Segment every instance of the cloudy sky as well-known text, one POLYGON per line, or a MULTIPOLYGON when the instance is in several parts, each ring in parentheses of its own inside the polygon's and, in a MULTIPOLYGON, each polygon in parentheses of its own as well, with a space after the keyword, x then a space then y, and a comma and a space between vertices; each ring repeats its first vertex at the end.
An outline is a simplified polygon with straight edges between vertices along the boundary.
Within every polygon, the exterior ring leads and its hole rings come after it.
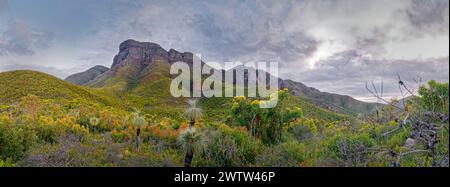
POLYGON ((370 96, 363 85, 368 81, 384 81, 386 97, 399 97, 396 81, 397 72, 414 87, 414 80, 420 77, 424 80, 434 79, 449 82, 449 0, 237 0, 48 0, 0 0, 0 71, 15 69, 33 69, 50 73, 62 78, 72 73, 84 70, 97 64, 110 66, 114 55, 118 52, 118 44, 127 39, 155 42, 167 49, 173 48, 182 51, 190 51, 201 55, 207 61, 223 62, 228 61, 276 61, 281 64, 280 73, 281 78, 296 80, 324 91, 349 95, 362 100, 368 100, 370 96))

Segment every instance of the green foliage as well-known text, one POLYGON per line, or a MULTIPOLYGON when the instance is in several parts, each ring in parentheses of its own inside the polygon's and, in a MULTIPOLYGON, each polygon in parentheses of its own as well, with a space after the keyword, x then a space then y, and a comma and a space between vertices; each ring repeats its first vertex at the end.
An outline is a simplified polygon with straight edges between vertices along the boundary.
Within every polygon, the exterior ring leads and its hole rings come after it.
POLYGON ((85 88, 66 83, 52 76, 32 71, 19 71, 0 73, 0 84, 4 89, 0 90, 0 167, 21 166, 67 166, 71 167, 86 166, 182 166, 187 152, 194 153, 192 166, 221 166, 228 167, 251 166, 276 166, 291 167, 314 166, 392 166, 394 163, 409 167, 432 166, 445 166, 445 162, 438 162, 448 158, 448 121, 444 120, 448 113, 448 83, 439 83, 432 81, 419 89, 419 97, 412 99, 406 103, 406 112, 400 111, 395 106, 385 106, 380 110, 379 121, 369 117, 358 119, 326 110, 297 97, 292 97, 286 89, 278 92, 278 103, 275 108, 261 109, 258 105, 266 100, 241 97, 232 98, 200 98, 198 103, 192 103, 184 115, 186 99, 171 99, 168 87, 171 79, 163 64, 155 64, 152 68, 146 70, 139 78, 131 79, 126 72, 118 72, 121 76, 115 79, 93 83, 92 87, 105 86, 101 88, 85 88), (400 126, 407 114, 418 114, 414 117, 436 125, 438 141, 432 152, 426 149, 427 142, 418 141, 411 135, 417 124, 410 119, 400 126), (137 128, 141 128, 141 137, 142 143, 139 150, 134 149, 137 128), (428 118, 422 111, 431 111, 432 118, 428 118))
POLYGON ((111 137, 113 141, 113 142, 118 143, 124 143, 130 141, 130 135, 126 132, 122 132, 114 131, 111 133, 111 137))
POLYGON ((133 122, 136 127, 137 128, 141 128, 146 125, 147 125, 147 121, 145 119, 140 113, 141 112, 136 112, 132 114, 132 116, 133 122))
POLYGON ((190 125, 193 125, 196 121, 200 119, 202 115, 202 109, 197 106, 198 100, 189 100, 188 103, 189 103, 189 107, 186 109, 185 113, 188 118, 192 124, 190 125))
POLYGON ((0 103, 6 103, 11 104, 30 94, 37 96, 44 99, 52 99, 71 100, 75 99, 82 100, 86 100, 95 103, 119 107, 123 107, 123 104, 117 102, 119 100, 104 92, 78 86, 68 83, 50 75, 33 71, 13 71, 9 72, 0 73, 0 85, 2 85, 2 89, 0 91, 0 103))
POLYGON ((11 124, 0 124, 0 155, 2 159, 6 159, 10 158, 16 161, 22 158, 27 150, 36 144, 37 140, 37 137, 35 133, 32 128, 26 125, 21 125, 19 126, 11 124))
POLYGON ((343 135, 339 134, 330 139, 327 143, 326 148, 326 155, 333 160, 336 164, 346 166, 362 166, 368 158, 369 154, 366 150, 374 145, 374 141, 370 138, 368 134, 357 134, 343 135))
POLYGON ((258 155, 256 159, 259 166, 268 167, 299 167, 306 160, 307 156, 307 149, 304 144, 300 144, 294 141, 290 142, 287 142, 271 147, 266 148, 262 153, 258 155))
POLYGON ((419 100, 420 103, 423 108, 430 111, 437 112, 448 113, 449 111, 449 84, 447 83, 441 83, 434 81, 429 81, 427 86, 421 86, 419 90, 420 99, 419 100))
POLYGON ((16 165, 11 159, 7 159, 4 161, 0 159, 0 168, 3 167, 15 167, 16 165))
POLYGON ((257 137, 267 144, 274 144, 280 142, 283 129, 293 120, 302 116, 302 112, 300 108, 291 108, 287 106, 287 99, 289 96, 288 90, 280 90, 267 101, 254 100, 252 101, 243 97, 236 97, 233 101, 231 112, 235 123, 241 126, 245 126, 249 130, 251 135, 257 137), (264 102, 270 102, 277 99, 277 105, 272 108, 260 108, 260 104, 264 102))
POLYGON ((202 133, 197 131, 194 127, 190 128, 188 128, 182 132, 181 133, 178 140, 178 144, 182 147, 185 152, 193 151, 194 153, 198 153, 198 154, 202 153, 205 149, 206 144, 206 140, 203 134, 202 133))
POLYGON ((208 133, 208 140, 206 147, 206 151, 202 155, 202 159, 197 161, 197 165, 202 166, 217 166, 221 167, 240 166, 249 166, 257 164, 255 159, 257 155, 261 153, 263 146, 260 141, 249 136, 248 132, 242 129, 236 128, 232 128, 225 125, 221 125, 216 129, 209 129, 207 135, 208 133))
POLYGON ((310 120, 308 120, 304 123, 298 124, 296 123, 288 128, 288 131, 291 136, 298 142, 301 142, 310 140, 315 136, 317 132, 317 128, 314 123, 310 120))

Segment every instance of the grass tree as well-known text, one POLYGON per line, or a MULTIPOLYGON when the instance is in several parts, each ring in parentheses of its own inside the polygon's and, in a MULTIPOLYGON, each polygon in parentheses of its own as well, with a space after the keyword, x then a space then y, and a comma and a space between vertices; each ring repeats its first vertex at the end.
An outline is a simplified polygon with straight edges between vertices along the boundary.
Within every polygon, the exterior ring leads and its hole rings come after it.
POLYGON ((196 121, 200 119, 202 114, 202 109, 198 107, 198 100, 196 99, 192 99, 194 100, 189 100, 188 103, 189 105, 185 112, 185 113, 189 119, 189 121, 190 127, 194 127, 196 121))
POLYGON ((188 117, 189 121, 189 128, 184 131, 180 134, 178 142, 184 150, 186 154, 185 157, 184 166, 186 167, 190 167, 193 159, 194 153, 197 153, 201 152, 204 147, 204 140, 205 140, 202 134, 198 132, 195 128, 195 124, 201 117, 202 113, 202 109, 198 107, 198 99, 188 100, 188 107, 185 111, 185 115, 188 117))
POLYGON ((95 117, 93 117, 89 119, 89 124, 90 124, 93 131, 96 132, 96 129, 98 129, 98 125, 100 122, 99 118, 95 117))
POLYGON ((204 135, 196 130, 194 127, 190 127, 183 131, 179 137, 178 142, 181 146, 185 152, 185 156, 184 165, 186 167, 191 167, 192 159, 193 161, 194 153, 199 154, 203 151, 206 146, 206 143, 204 135))
POLYGON ((140 112, 136 112, 132 115, 134 116, 133 121, 133 122, 136 127, 136 148, 138 152, 140 149, 141 142, 140 139, 141 130, 142 126, 146 125, 147 123, 147 122, 143 116, 141 116, 140 112))

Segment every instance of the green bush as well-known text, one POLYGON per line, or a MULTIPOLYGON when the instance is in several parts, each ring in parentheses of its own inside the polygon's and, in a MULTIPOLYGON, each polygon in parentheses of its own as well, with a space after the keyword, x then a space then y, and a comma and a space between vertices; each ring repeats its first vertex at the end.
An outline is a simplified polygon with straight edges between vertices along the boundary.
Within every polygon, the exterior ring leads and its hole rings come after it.
POLYGON ((0 168, 3 167, 14 167, 17 165, 11 160, 13 159, 7 159, 4 161, 0 159, 0 168))
POLYGON ((263 145, 260 141, 249 136, 247 132, 240 130, 236 128, 223 128, 220 130, 216 130, 205 134, 209 134, 209 140, 207 144, 206 149, 202 156, 203 159, 197 159, 196 165, 203 166, 230 167, 243 166, 248 166, 254 164, 256 156, 260 154, 263 145))
POLYGON ((311 128, 313 126, 302 124, 297 124, 288 128, 288 131, 298 143, 303 141, 312 139, 314 137, 315 129, 311 128))
POLYGON ((0 155, 2 159, 6 159, 10 158, 16 161, 20 159, 24 156, 26 150, 27 150, 31 147, 37 143, 38 139, 34 131, 31 127, 24 125, 20 125, 0 124, 0 155))
POLYGON ((291 141, 274 146, 266 148, 262 153, 257 156, 256 161, 256 165, 264 167, 297 167, 301 165, 305 161, 307 157, 307 150, 304 144, 300 144, 294 141, 291 141))
POLYGON ((39 139, 40 140, 45 143, 57 143, 58 137, 59 137, 64 134, 64 130, 62 126, 52 125, 39 125, 36 129, 36 133, 39 139))
POLYGON ((114 142, 117 143, 122 143, 126 142, 130 140, 130 136, 125 132, 121 132, 115 131, 111 133, 111 137, 114 142))
POLYGON ((368 134, 352 134, 346 135, 340 134, 336 135, 327 142, 326 148, 326 159, 330 159, 336 164, 340 166, 360 166, 364 164, 370 154, 367 150, 373 146, 374 142, 368 134))

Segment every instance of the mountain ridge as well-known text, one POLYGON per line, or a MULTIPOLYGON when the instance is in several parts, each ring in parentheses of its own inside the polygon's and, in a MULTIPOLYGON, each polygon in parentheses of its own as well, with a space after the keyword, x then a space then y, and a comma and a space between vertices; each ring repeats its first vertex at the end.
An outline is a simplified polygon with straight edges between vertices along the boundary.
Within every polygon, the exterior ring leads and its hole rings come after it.
POLYGON ((98 76, 104 73, 109 70, 109 68, 99 65, 97 65, 83 72, 77 73, 69 76, 65 79, 64 80, 68 82, 70 82, 74 84, 81 85, 87 84, 98 76))
MULTIPOLYGON (((180 61, 192 64, 194 58, 193 53, 187 52, 181 53, 174 49, 171 49, 167 51, 158 44, 149 42, 141 42, 130 39, 123 42, 119 45, 119 53, 113 59, 113 63, 110 69, 95 77, 91 80, 83 84, 78 85, 101 88, 104 87, 116 91, 123 91, 133 87, 143 80, 147 80, 160 82, 163 80, 168 85, 164 86, 169 92, 170 81, 166 78, 171 76, 168 72, 172 63, 180 61)), ((315 88, 309 87, 299 82, 277 78, 281 89, 288 88, 291 94, 308 101, 320 107, 340 113, 356 115, 362 113, 370 113, 374 111, 376 104, 363 102, 355 99, 349 96, 323 92, 315 88)), ((73 80, 78 76, 85 76, 84 72, 70 76, 73 80)), ((203 61, 201 65, 206 65, 203 61)), ((223 74, 226 70, 221 70, 223 74)), ((247 75, 244 77, 247 79, 247 75)))

